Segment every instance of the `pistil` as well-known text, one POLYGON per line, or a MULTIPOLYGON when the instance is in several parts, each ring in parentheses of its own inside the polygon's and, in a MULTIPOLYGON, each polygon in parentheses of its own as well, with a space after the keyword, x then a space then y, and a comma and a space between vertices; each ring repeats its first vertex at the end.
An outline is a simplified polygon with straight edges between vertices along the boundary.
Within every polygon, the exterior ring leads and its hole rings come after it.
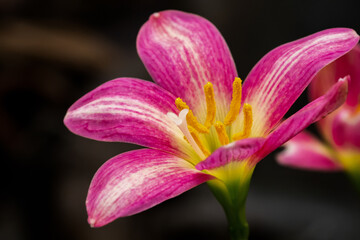
POLYGON ((188 128, 188 125, 186 120, 189 112, 189 109, 183 109, 179 114, 179 116, 171 112, 168 112, 167 115, 179 128, 182 132, 191 146, 201 159, 205 159, 206 157, 203 152, 198 145, 192 136, 188 128))
POLYGON ((175 101, 176 107, 181 111, 178 116, 173 113, 168 113, 168 115, 178 126, 183 133, 185 138, 202 160, 208 157, 211 153, 207 148, 206 144, 201 141, 206 139, 206 140, 211 141, 209 136, 205 137, 200 136, 199 134, 207 134, 210 132, 210 128, 214 125, 220 145, 225 145, 229 144, 230 140, 234 141, 250 137, 253 122, 252 111, 252 106, 246 103, 243 106, 243 112, 244 118, 242 131, 236 134, 230 139, 227 134, 226 127, 231 125, 237 118, 240 112, 241 106, 242 91, 241 80, 240 78, 235 78, 233 85, 233 89, 232 98, 229 111, 223 122, 219 120, 215 123, 216 113, 216 104, 213 85, 209 82, 204 86, 204 91, 207 109, 206 114, 206 119, 204 124, 200 123, 194 115, 192 111, 186 103, 181 98, 177 98, 175 101))

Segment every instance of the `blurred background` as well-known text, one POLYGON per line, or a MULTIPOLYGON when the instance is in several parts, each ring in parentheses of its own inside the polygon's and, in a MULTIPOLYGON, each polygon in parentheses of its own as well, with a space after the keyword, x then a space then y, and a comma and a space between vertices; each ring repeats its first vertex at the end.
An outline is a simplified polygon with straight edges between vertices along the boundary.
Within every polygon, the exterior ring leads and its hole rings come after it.
MULTIPOLYGON (((138 147, 130 144, 97 142, 74 135, 65 128, 62 121, 68 107, 84 94, 106 81, 123 76, 134 77, 151 80, 136 52, 135 42, 138 30, 153 12, 168 9, 177 9, 198 14, 212 21, 223 34, 232 52, 240 77, 244 79, 254 64, 267 52, 279 45, 327 28, 336 27, 350 27, 360 33, 358 0, 307 0, 297 1, 285 0, 227 1, 203 0, 161 1, 134 0, 130 1, 112 0, 93 1, 71 0, 0 0, 0 170, 0 240, 53 239, 105 239, 109 240, 166 239, 227 239, 226 219, 220 206, 213 197, 205 184, 140 214, 120 219, 102 228, 92 230, 87 223, 85 200, 89 184, 96 170, 108 159, 121 153, 138 147)), ((308 172, 284 168, 275 164, 274 153, 258 164, 253 177, 247 203, 247 214, 250 227, 250 239, 323 240, 337 239, 356 240, 360 235, 360 197, 343 173, 329 173, 308 172)), ((304 93, 291 112, 306 104, 307 99, 304 93)))

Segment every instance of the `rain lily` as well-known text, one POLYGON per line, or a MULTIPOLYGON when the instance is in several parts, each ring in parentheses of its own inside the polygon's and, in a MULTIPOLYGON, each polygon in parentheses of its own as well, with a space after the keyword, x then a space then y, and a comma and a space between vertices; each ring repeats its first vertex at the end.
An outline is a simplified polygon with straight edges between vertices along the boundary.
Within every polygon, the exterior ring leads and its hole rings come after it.
POLYGON ((318 73, 313 81, 310 85, 310 99, 314 99, 322 95, 335 84, 339 78, 349 75, 351 79, 349 82, 349 92, 345 103, 338 109, 316 124, 324 141, 319 140, 309 133, 304 131, 285 144, 285 151, 278 155, 278 162, 284 165, 311 170, 330 171, 335 171, 342 170, 346 171, 353 180, 360 191, 360 47, 358 44, 353 50, 327 66, 318 73))
POLYGON ((251 177, 256 164, 272 151, 312 123, 327 115, 343 103, 347 93, 348 78, 341 79, 322 96, 318 98, 281 123, 281 119, 320 69, 352 49, 360 38, 353 30, 341 28, 326 30, 276 48, 262 58, 251 71, 242 85, 230 52, 221 34, 210 22, 199 16, 178 11, 164 11, 151 15, 138 34, 137 49, 141 59, 156 84, 143 80, 131 78, 119 78, 105 83, 84 96, 71 106, 65 117, 64 123, 73 133, 96 140, 128 142, 138 144, 149 148, 120 154, 109 160, 97 171, 91 183, 86 202, 90 226, 100 227, 118 218, 135 214, 176 196, 202 183, 207 182, 215 196, 223 206, 229 221, 231 239, 248 239, 248 226, 245 216, 245 202, 251 177))

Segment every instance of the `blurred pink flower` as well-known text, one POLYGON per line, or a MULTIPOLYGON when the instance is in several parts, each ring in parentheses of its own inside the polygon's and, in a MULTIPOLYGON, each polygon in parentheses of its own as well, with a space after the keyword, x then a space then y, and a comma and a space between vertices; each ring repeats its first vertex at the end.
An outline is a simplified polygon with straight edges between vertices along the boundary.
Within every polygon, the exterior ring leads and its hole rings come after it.
POLYGON ((335 84, 339 78, 346 76, 350 76, 349 87, 349 92, 346 101, 342 106, 322 120, 316 123, 323 139, 319 140, 307 132, 303 132, 298 135, 285 144, 286 149, 282 153, 278 155, 278 162, 283 165, 311 170, 332 171, 344 170, 349 173, 360 188, 360 46, 358 45, 348 53, 327 66, 318 73, 313 81, 310 85, 310 99, 314 99, 322 95, 335 84))

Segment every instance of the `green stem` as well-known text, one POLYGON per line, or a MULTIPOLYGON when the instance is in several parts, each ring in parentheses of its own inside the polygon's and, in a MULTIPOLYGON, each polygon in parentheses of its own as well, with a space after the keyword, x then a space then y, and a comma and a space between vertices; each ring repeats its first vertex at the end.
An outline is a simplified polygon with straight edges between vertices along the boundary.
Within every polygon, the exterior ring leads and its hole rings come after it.
POLYGON ((246 203, 247 189, 243 196, 238 196, 230 194, 231 198, 232 197, 230 206, 227 206, 227 210, 225 210, 226 215, 228 220, 229 228, 229 232, 232 240, 247 240, 249 235, 249 227, 246 219, 245 208, 246 203))
POLYGON ((355 187, 358 191, 360 194, 360 153, 357 151, 339 151, 338 154, 338 158, 343 166, 348 175, 350 179, 353 183, 355 187))
POLYGON ((249 227, 246 218, 245 210, 246 200, 248 192, 252 172, 244 179, 239 179, 224 183, 217 180, 210 181, 208 184, 213 193, 222 206, 224 210, 227 217, 230 237, 231 237, 231 240, 247 240, 249 235, 249 227))

